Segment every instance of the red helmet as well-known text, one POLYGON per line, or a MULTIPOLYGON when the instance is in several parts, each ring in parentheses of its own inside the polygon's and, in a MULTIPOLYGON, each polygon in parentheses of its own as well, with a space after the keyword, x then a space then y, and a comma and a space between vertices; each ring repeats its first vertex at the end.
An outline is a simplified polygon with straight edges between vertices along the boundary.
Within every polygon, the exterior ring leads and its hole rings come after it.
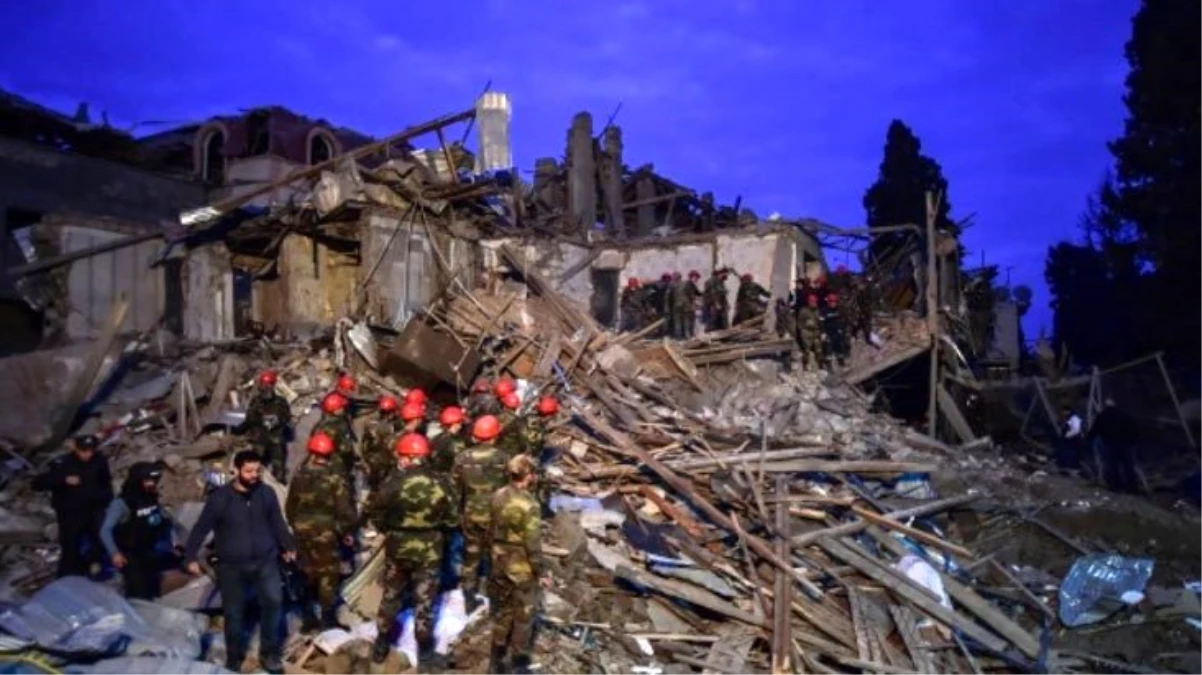
POLYGON ((394 448, 395 454, 399 457, 426 457, 430 453, 428 440, 423 435, 416 433, 407 433, 400 437, 396 443, 394 448))
POLYGON ((837 305, 838 297, 836 294, 832 293, 826 296, 826 301, 829 306, 833 307, 837 305))
POLYGON ((463 408, 456 406, 449 406, 442 409, 439 416, 439 423, 444 426, 449 426, 454 424, 461 423, 465 420, 465 414, 463 408))
POLYGON ((406 402, 401 408, 400 414, 401 418, 404 422, 408 422, 421 419, 425 416, 425 405, 410 402, 406 402))
POLYGON ((472 393, 487 393, 490 389, 490 385, 487 379, 481 378, 475 381, 472 388, 472 393))
POLYGON ((823 274, 819 274, 813 282, 815 286, 824 286, 827 282, 827 277, 823 274))
POLYGON ((745 282, 749 282, 753 281, 753 277, 751 273, 746 273, 742 275, 741 275, 740 279, 745 282))
POLYGON ((507 409, 516 410, 519 406, 520 408, 521 400, 516 392, 510 392, 501 398, 501 402, 507 409))
POLYGON ((381 395, 378 399, 377 407, 380 412, 394 412, 398 406, 398 402, 396 398, 390 395, 381 395))
POLYGON ((472 436, 476 439, 481 441, 494 439, 500 434, 500 424, 498 419, 492 415, 484 415, 476 420, 472 429, 472 436))
POLYGON ((691 270, 688 274, 688 279, 700 279, 701 275, 697 270, 691 270))
POLYGON ((414 388, 407 391, 404 397, 405 403, 410 403, 425 404, 427 400, 427 396, 423 389, 418 388, 414 388))
POLYGON ((516 385, 513 380, 506 378, 502 378, 495 383, 494 392, 498 399, 502 399, 507 395, 516 392, 516 385))
POLYGON ((845 265, 841 264, 836 267, 835 274, 838 275, 843 275, 848 273, 848 269, 845 265))
POLYGON ((277 372, 273 370, 266 370, 261 372, 258 378, 259 385, 263 387, 274 387, 278 380, 277 372))
POLYGON ((346 397, 336 392, 325 395, 321 403, 321 409, 326 413, 332 415, 338 414, 344 411, 349 403, 346 397))
POLYGON ((543 396, 538 402, 536 408, 538 413, 545 416, 554 415, 559 409, 559 405, 556 399, 550 396, 543 396))
POLYGON ((636 289, 640 287, 640 280, 636 277, 632 277, 628 279, 627 284, 628 288, 632 289, 636 289))
POLYGON ((337 392, 346 395, 352 393, 356 387, 355 379, 349 373, 343 373, 338 378, 336 386, 337 392))
POLYGON ((818 303, 818 296, 813 294, 806 295, 806 300, 807 306, 812 307, 817 307, 818 303))
POLYGON ((318 432, 310 436, 307 445, 307 451, 311 454, 318 456, 325 457, 331 455, 335 450, 335 442, 330 436, 323 432, 318 432))
POLYGON ((672 274, 668 272, 666 272, 661 275, 660 280, 663 282, 667 282, 672 280, 672 274))

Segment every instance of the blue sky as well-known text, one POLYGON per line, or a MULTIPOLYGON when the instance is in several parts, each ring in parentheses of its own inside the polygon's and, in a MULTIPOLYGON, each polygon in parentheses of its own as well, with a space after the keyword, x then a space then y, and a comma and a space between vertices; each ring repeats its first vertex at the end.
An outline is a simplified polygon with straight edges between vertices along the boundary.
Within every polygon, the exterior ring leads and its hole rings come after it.
POLYGON ((1042 275, 1045 250, 1058 239, 1077 237, 1077 216, 1110 161, 1104 143, 1122 131, 1123 47, 1138 0, 1010 0, 1004 4, 966 0, 841 0, 837 2, 746 0, 700 3, 675 0, 581 3, 540 0, 485 0, 438 3, 400 1, 222 0, 43 0, 6 13, 6 39, 0 42, 0 85, 68 113, 82 100, 117 123, 193 121, 255 105, 279 104, 378 136, 469 105, 487 81, 512 97, 514 149, 519 165, 530 168, 536 156, 561 155, 572 113, 589 109, 600 126, 620 101, 628 164, 652 162, 661 173, 698 190, 712 190, 727 204, 738 195, 762 216, 774 211, 850 227, 863 224, 862 194, 876 175, 888 121, 899 117, 912 127, 949 178, 954 219, 976 214, 964 242, 978 259, 1010 268, 1011 280, 1035 287, 1035 305, 1026 323, 1029 338, 1051 322, 1042 275))

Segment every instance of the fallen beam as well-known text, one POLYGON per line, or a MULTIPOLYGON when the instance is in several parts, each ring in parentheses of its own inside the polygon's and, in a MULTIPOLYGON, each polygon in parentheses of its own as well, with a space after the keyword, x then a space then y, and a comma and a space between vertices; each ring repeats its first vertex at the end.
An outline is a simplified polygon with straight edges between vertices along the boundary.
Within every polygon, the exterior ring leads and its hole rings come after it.
MULTIPOLYGON (((972 494, 967 494, 932 502, 914 507, 883 514, 884 518, 899 521, 906 518, 924 516, 950 509, 978 499, 980 495, 972 494)), ((791 538, 794 546, 802 546, 814 543, 824 538, 835 536, 844 536, 856 533, 866 528, 870 523, 862 520, 857 522, 848 523, 798 535, 791 538)))

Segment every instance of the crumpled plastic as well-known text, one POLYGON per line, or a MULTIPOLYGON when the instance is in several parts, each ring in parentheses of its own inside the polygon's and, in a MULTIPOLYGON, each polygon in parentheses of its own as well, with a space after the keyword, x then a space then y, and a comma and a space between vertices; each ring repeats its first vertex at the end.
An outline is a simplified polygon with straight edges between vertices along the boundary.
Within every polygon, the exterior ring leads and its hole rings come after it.
POLYGON ((1076 560, 1061 584, 1059 591, 1059 614, 1061 623, 1067 627, 1077 627, 1101 621, 1128 604, 1134 604, 1143 598, 1143 591, 1152 574, 1155 563, 1152 559, 1130 558, 1115 554, 1093 554, 1080 557, 1076 560))
POLYGON ((147 655, 193 659, 201 654, 200 637, 204 630, 204 618, 189 612, 147 602, 138 602, 137 608, 110 588, 81 577, 65 577, 50 584, 19 606, 10 605, 0 608, 0 628, 19 638, 29 640, 47 650, 72 653, 147 655))

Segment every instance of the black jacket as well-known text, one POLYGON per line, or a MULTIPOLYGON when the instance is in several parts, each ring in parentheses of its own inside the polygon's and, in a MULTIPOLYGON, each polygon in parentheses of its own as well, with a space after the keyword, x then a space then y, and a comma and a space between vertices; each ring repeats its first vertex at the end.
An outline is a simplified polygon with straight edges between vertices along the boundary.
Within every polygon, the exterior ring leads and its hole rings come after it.
POLYGON ((237 491, 232 483, 215 490, 209 495, 201 514, 185 543, 184 562, 196 561, 198 552, 208 534, 213 531, 217 556, 221 562, 239 565, 259 565, 275 559, 282 551, 295 551, 295 543, 282 514, 277 498, 269 486, 261 484, 248 495, 237 491))
POLYGON ((45 472, 35 477, 32 483, 32 489, 51 492, 51 503, 57 513, 90 514, 98 519, 102 516, 113 496, 112 479, 107 459, 97 452, 86 462, 82 461, 76 453, 72 452, 53 461, 45 472), (73 475, 79 477, 79 485, 73 486, 67 485, 66 478, 73 475))

